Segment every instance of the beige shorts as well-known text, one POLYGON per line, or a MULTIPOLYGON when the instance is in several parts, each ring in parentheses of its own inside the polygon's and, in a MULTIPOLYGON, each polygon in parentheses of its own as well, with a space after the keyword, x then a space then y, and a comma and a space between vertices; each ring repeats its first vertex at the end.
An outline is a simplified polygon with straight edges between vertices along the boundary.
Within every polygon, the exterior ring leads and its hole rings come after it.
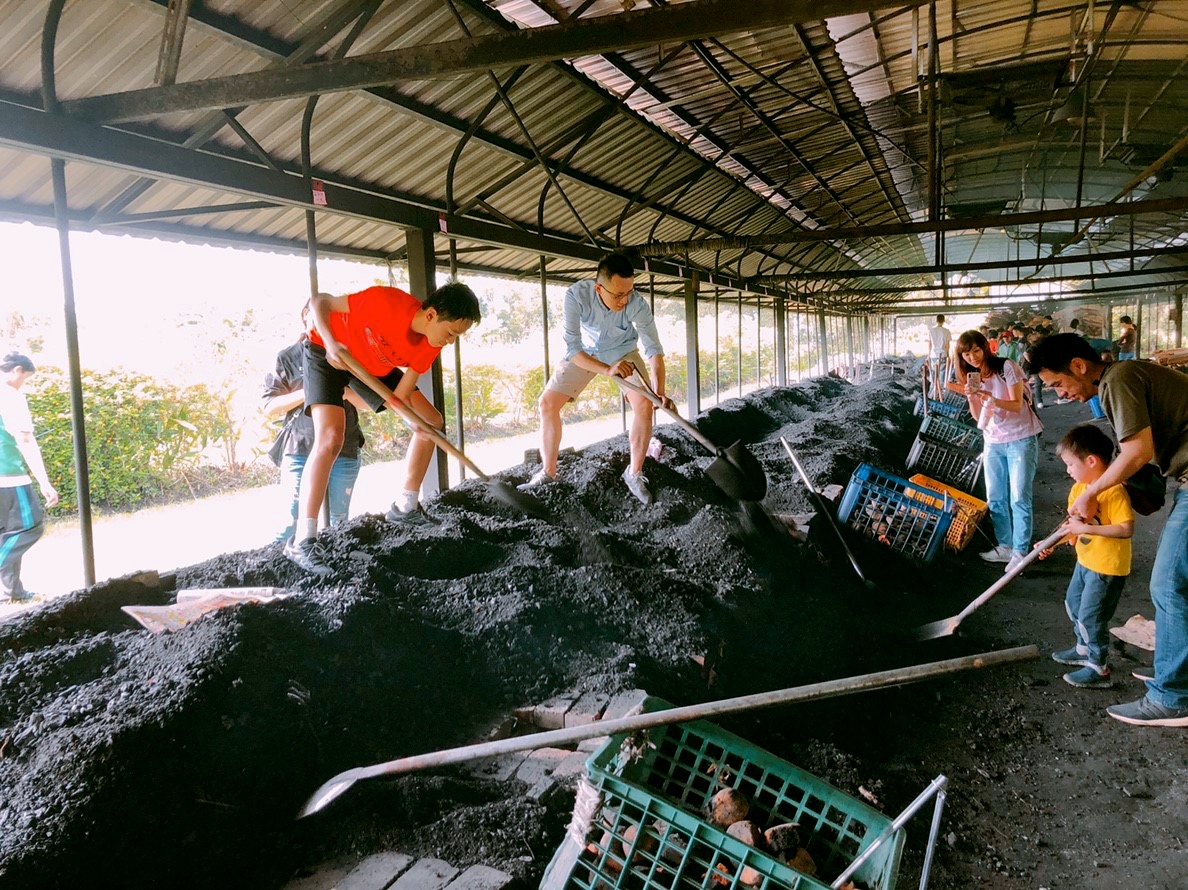
MULTIPOLYGON (((576 400, 585 388, 598 374, 580 367, 568 360, 563 360, 555 369, 544 389, 560 392, 571 400, 576 400)), ((621 359, 632 363, 646 382, 651 385, 647 364, 638 351, 634 350, 621 359)))

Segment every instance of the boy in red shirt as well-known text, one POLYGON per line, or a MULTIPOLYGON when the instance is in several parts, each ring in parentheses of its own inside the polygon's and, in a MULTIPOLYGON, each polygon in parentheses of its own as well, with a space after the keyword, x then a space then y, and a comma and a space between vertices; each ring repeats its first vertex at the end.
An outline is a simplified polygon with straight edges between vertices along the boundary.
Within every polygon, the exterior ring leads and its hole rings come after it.
MULTIPOLYGON (((346 371, 339 354, 344 350, 394 391, 394 395, 429 427, 442 428, 443 416, 415 386, 420 375, 428 371, 442 350, 482 319, 478 300, 468 286, 452 281, 434 291, 423 303, 398 288, 376 286, 345 296, 318 295, 309 302, 314 325, 304 349, 305 404, 314 425, 314 441, 302 477, 294 536, 284 547, 285 556, 305 570, 326 577, 333 569, 316 540, 318 510, 324 498, 331 468, 341 448, 345 432, 344 387, 349 385, 377 412, 385 407, 380 397, 346 371)), ((405 488, 386 515, 392 521, 425 524, 431 522, 419 505, 419 491, 433 454, 434 442, 415 430, 408 449, 405 488)))

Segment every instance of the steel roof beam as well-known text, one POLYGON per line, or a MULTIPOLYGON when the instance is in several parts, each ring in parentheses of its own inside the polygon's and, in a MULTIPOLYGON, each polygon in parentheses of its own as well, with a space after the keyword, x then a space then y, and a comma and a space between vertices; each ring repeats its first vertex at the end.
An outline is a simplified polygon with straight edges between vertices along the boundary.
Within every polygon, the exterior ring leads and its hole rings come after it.
POLYGON ((939 275, 984 270, 1016 269, 1080 263, 1102 263, 1188 253, 1188 246, 1155 247, 1113 252, 1064 256, 954 264, 938 267, 930 265, 894 268, 869 268, 823 272, 805 272, 756 276, 755 282, 772 283, 788 281, 840 280, 908 275, 939 275))
MULTIPOLYGON (((111 123, 187 111, 210 110, 386 85, 405 80, 437 79, 459 74, 601 54, 662 43, 683 42, 728 33, 774 27, 885 7, 889 0, 776 0, 695 0, 675 7, 651 8, 530 29, 524 29, 291 67, 76 99, 62 103, 64 111, 100 122, 111 123)), ((901 0, 900 5, 915 5, 923 0, 901 0)))
POLYGON ((1012 214, 978 216, 959 219, 944 219, 918 223, 824 228, 813 230, 797 230, 760 237, 712 238, 673 242, 658 242, 640 245, 635 248, 643 257, 703 250, 751 249, 761 246, 804 242, 876 238, 892 235, 906 235, 984 229, 995 229, 1032 224, 1153 213, 1177 213, 1188 209, 1188 197, 1171 198, 1103 204, 1056 210, 1034 211, 1012 214))
MULTIPOLYGON (((96 164, 145 175, 243 195, 302 210, 316 209, 301 177, 209 153, 188 150, 171 143, 15 105, 0 103, 0 145, 22 151, 96 164)), ((327 207, 317 209, 376 222, 440 232, 461 239, 542 254, 596 263, 605 250, 550 235, 534 234, 482 220, 455 217, 399 199, 342 186, 326 180, 327 207)), ((738 278, 698 270, 702 280, 739 290, 773 296, 783 293, 764 286, 750 286, 738 278)), ((680 279, 694 272, 693 267, 651 260, 642 270, 680 279)))

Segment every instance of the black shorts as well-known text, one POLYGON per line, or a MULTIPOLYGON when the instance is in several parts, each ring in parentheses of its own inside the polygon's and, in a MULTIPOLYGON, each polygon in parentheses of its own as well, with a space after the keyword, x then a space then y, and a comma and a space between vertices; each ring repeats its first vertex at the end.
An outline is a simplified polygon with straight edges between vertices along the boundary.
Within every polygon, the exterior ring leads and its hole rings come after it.
MULTIPOLYGON (((306 339, 303 352, 303 373, 305 408, 307 415, 312 405, 332 405, 340 407, 344 405, 343 390, 348 385, 377 413, 386 407, 383 399, 364 383, 346 371, 335 368, 327 362, 324 348, 306 339)), ((395 390, 403 376, 403 369, 395 368, 380 380, 391 390, 395 390)))

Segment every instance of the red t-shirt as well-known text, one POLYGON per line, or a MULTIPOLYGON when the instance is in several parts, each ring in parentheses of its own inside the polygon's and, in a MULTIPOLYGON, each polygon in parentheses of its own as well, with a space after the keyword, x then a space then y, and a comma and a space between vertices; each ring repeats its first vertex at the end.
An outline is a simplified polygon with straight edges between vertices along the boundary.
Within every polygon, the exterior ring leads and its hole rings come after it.
MULTIPOLYGON (((374 286, 348 296, 348 312, 330 312, 329 317, 331 333, 368 371, 381 378, 395 368, 407 368, 419 374, 427 372, 442 349, 432 346, 426 337, 413 331, 410 324, 421 303, 415 297, 397 288, 382 286, 374 286)), ((316 330, 310 332, 310 340, 320 346, 326 345, 316 330)))

